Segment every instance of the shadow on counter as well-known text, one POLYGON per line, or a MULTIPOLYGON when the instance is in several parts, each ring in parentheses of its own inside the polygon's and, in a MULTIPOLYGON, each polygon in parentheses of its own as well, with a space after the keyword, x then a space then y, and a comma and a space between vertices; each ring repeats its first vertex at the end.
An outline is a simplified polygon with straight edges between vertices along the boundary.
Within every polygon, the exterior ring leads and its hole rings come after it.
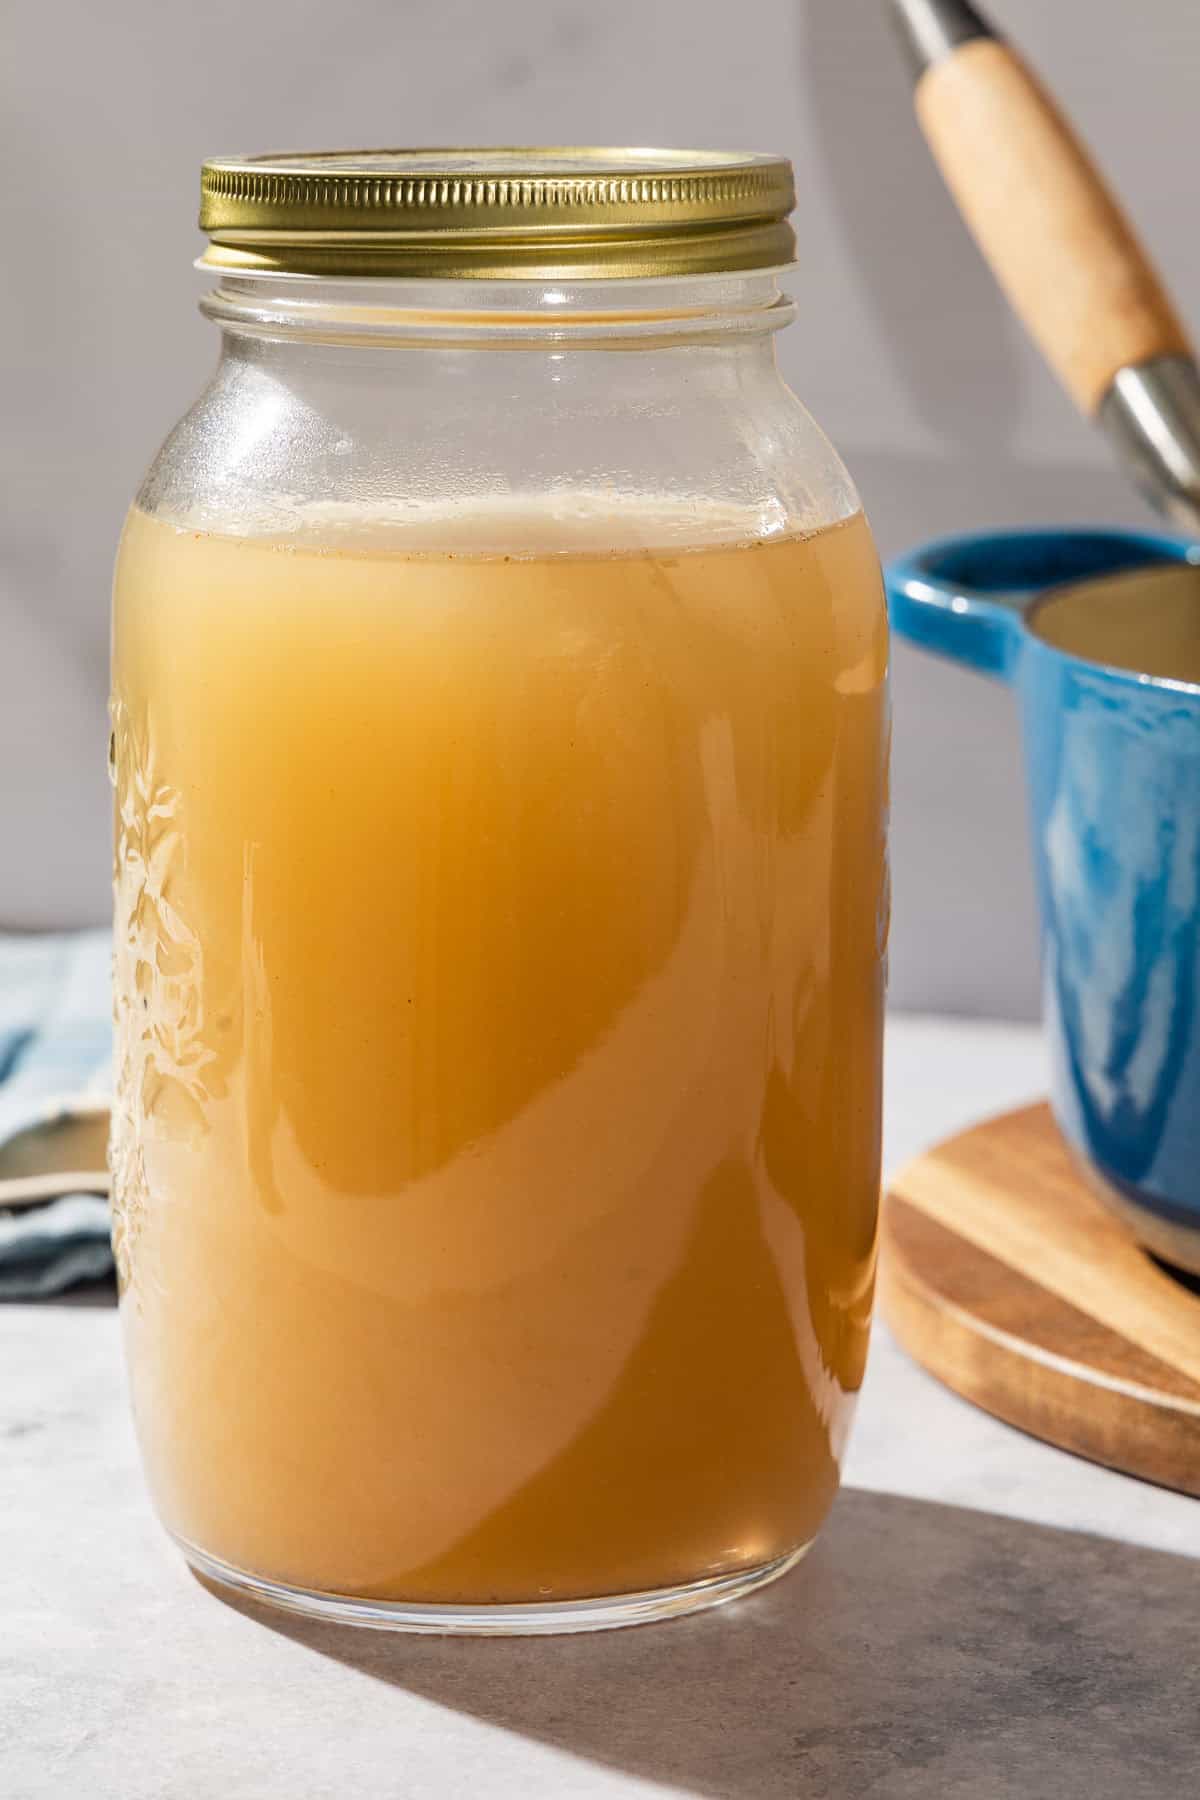
POLYGON ((792 1576, 746 1601, 690 1620, 576 1638, 485 1640, 403 1637, 311 1623, 238 1602, 239 1609, 311 1651, 426 1699, 579 1756, 693 1794, 731 1800, 843 1800, 868 1793, 896 1800, 1022 1800, 1054 1791, 1055 1800, 1146 1800, 1175 1794, 1198 1749, 1194 1673, 1200 1603, 1200 1568, 1174 1555, 921 1501, 849 1489, 809 1558, 792 1576))

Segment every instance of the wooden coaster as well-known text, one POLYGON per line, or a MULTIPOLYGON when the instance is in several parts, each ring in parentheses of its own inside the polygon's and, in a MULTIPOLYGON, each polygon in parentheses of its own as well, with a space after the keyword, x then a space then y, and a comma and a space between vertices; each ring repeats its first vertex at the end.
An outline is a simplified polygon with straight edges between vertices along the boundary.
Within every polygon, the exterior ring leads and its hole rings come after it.
POLYGON ((1074 1166, 1047 1106, 1039 1103, 985 1122, 943 1143, 909 1164, 891 1184, 883 1214, 881 1303, 894 1334, 915 1359, 955 1391, 1000 1418, 1056 1445, 1130 1474, 1200 1496, 1200 1295, 1156 1265, 1105 1210, 1074 1166))

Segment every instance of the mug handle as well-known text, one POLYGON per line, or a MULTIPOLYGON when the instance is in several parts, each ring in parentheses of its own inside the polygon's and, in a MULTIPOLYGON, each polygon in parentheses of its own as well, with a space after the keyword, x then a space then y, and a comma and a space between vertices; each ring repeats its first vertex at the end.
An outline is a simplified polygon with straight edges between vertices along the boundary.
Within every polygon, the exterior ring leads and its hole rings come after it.
POLYGON ((1023 615, 1027 606, 1047 588, 1115 573, 1126 568, 1189 557, 1189 547, 1183 542, 1137 531, 1052 529, 965 534, 937 540, 891 562, 885 571, 891 625, 896 636, 977 672, 1007 682, 1014 676, 1024 637, 1023 615))

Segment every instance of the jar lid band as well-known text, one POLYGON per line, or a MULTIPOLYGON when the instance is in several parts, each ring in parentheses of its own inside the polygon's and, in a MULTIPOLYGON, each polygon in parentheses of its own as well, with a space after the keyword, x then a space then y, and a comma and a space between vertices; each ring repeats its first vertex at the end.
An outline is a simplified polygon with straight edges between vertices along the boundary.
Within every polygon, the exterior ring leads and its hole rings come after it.
POLYGON ((791 162, 766 155, 644 149, 409 149, 321 152, 209 160, 202 169, 200 225, 211 241, 202 263, 222 269, 351 277, 531 279, 645 279, 781 267, 793 262, 796 242, 788 218, 795 200, 791 162))

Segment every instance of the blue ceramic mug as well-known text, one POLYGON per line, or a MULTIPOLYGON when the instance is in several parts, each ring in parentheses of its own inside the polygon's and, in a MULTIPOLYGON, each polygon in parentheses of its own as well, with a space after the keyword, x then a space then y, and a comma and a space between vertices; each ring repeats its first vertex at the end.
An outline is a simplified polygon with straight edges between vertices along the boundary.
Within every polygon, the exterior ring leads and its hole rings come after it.
POLYGON ((1051 1058, 1053 1107, 1060 1128, 1103 1195, 1147 1247, 1178 1265, 1200 1273, 1200 687, 1104 666, 1055 647, 1036 635, 1037 603, 1054 588, 1148 564, 1195 559, 1193 546, 1166 537, 1113 530, 1044 530, 959 536, 930 544, 890 564, 887 575, 892 625, 899 637, 1014 687, 1020 704, 1041 927, 1045 1021, 1051 1058))

